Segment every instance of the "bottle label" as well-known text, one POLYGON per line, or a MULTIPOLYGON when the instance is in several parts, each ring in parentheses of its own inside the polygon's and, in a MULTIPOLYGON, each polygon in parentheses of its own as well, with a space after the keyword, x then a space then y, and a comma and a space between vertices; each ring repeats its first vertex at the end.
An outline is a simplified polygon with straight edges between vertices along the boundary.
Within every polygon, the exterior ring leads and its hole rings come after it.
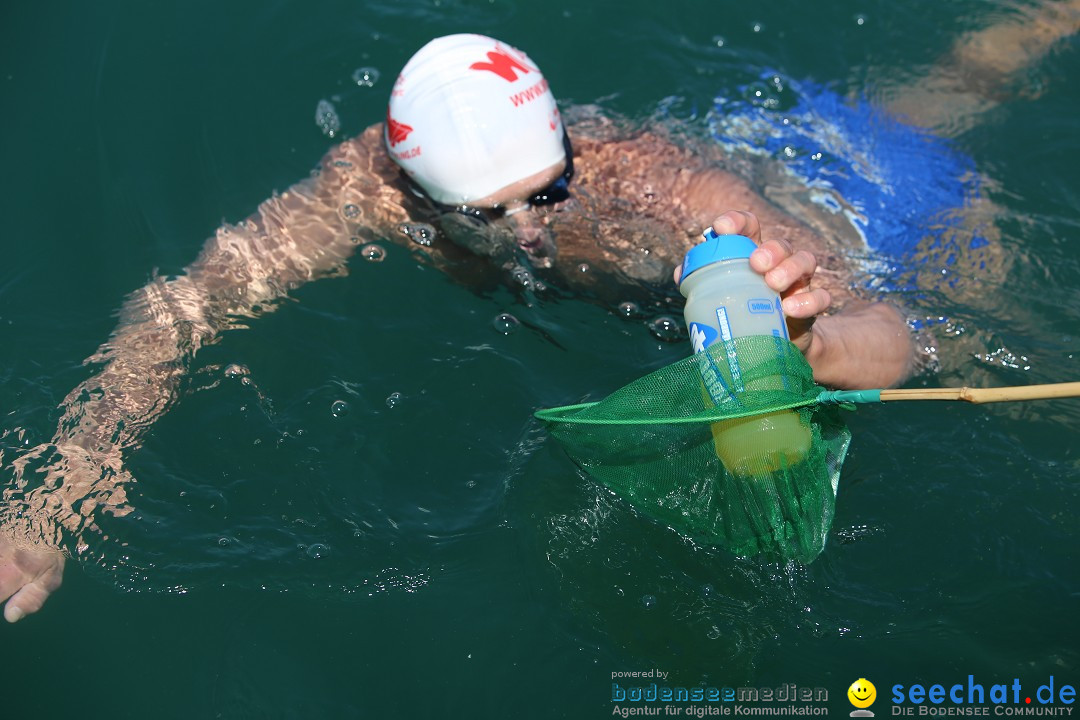
POLYGON ((726 307, 722 306, 716 309, 716 313, 721 339, 725 347, 729 369, 731 374, 732 385, 735 391, 740 392, 745 390, 742 379, 742 374, 737 355, 728 314, 726 307))
POLYGON ((691 322, 689 329, 690 338, 694 352, 698 353, 702 352, 718 338, 718 334, 712 327, 693 322, 691 322))
POLYGON ((716 311, 717 323, 719 330, 709 325, 693 322, 689 324, 689 333, 694 353, 700 355, 699 367, 705 388, 714 404, 718 405, 735 400, 733 392, 740 392, 744 390, 741 374, 726 307, 718 307, 716 311), (713 357, 704 352, 707 348, 720 342, 724 348, 727 361, 727 375, 731 381, 731 388, 724 381, 725 374, 715 364, 713 357))
POLYGON ((773 314, 774 312, 773 300, 766 298, 752 298, 747 301, 747 309, 750 314, 773 314))
POLYGON ((716 311, 717 320, 721 339, 726 342, 732 340, 732 333, 727 311, 727 307, 721 306, 716 311))

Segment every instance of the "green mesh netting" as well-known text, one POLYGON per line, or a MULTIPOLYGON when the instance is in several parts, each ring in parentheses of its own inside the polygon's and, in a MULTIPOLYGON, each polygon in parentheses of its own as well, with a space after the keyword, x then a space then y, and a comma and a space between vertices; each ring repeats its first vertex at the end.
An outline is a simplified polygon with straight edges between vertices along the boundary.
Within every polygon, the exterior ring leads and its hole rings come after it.
POLYGON ((538 411, 537 415, 575 463, 595 479, 629 502, 637 511, 698 542, 722 547, 740 556, 766 554, 809 563, 823 550, 833 516, 839 472, 851 437, 836 407, 816 404, 821 388, 813 383, 812 372, 801 352, 786 340, 759 336, 718 343, 709 349, 636 380, 599 402, 538 411))

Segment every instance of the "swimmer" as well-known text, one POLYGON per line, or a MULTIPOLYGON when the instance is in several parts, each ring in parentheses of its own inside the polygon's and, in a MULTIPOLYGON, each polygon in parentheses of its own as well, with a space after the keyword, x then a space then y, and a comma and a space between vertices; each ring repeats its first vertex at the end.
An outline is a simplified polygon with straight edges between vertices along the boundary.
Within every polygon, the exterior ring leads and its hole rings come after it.
POLYGON ((747 234, 760 244, 751 264, 782 297, 794 340, 806 355, 819 382, 840 387, 875 387, 901 383, 913 369, 912 343, 899 312, 887 305, 856 300, 847 289, 845 257, 804 224, 774 207, 740 178, 717 169, 710 161, 651 132, 622 136, 611 123, 585 113, 566 129, 545 78, 526 54, 489 38, 471 35, 441 38, 424 47, 408 62, 393 90, 386 121, 330 150, 316 174, 266 201, 245 222, 221 227, 182 276, 155 279, 126 300, 118 327, 90 361, 101 369, 67 395, 55 438, 14 460, 15 480, 0 505, 0 600, 9 623, 37 611, 61 583, 66 536, 83 548, 84 534, 96 531, 97 512, 127 515, 125 454, 137 449, 146 430, 177 401, 179 385, 194 354, 245 319, 264 313, 302 283, 342 274, 358 240, 424 241, 430 263, 467 282, 491 267, 535 288, 546 282, 593 294, 605 286, 660 292, 704 227, 747 234), (485 132, 477 131, 476 113, 484 114, 485 132), (741 209, 715 216, 722 207, 741 209))

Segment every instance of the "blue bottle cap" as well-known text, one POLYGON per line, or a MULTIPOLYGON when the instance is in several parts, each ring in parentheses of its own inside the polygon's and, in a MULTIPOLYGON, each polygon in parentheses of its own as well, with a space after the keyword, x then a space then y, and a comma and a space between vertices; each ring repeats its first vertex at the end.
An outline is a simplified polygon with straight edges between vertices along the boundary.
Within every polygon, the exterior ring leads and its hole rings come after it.
POLYGON ((695 246, 686 254, 682 268, 680 284, 693 272, 710 264, 731 259, 747 259, 758 246, 750 239, 741 235, 719 235, 710 227, 702 234, 706 241, 695 246))

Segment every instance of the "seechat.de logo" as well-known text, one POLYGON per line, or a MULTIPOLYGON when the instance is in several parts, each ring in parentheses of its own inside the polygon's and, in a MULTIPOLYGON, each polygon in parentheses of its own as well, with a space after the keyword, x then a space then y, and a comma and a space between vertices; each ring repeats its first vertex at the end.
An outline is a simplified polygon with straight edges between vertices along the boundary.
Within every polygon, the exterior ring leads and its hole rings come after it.
POLYGON ((873 704, 876 699, 876 688, 871 682, 864 678, 858 678, 848 689, 847 695, 850 702, 857 709, 850 713, 850 717, 874 717, 874 713, 868 709, 873 704))

